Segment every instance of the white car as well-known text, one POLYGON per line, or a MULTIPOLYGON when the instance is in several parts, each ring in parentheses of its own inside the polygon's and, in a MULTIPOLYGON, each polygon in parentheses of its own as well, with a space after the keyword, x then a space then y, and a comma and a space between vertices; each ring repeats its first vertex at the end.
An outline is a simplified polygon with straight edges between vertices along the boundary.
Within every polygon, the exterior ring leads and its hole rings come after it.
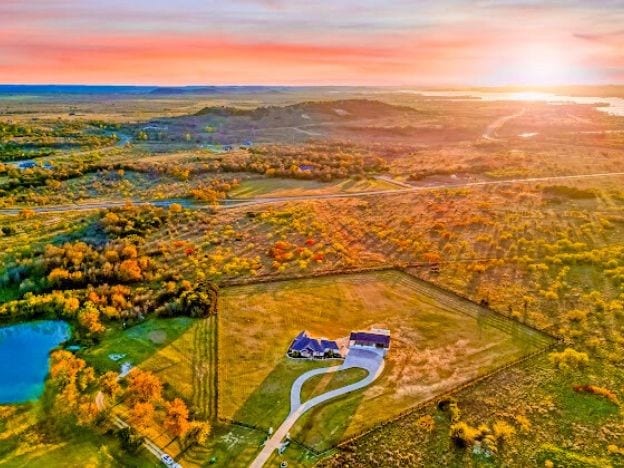
POLYGON ((166 454, 162 454, 161 457, 161 461, 167 466, 173 467, 176 463, 175 461, 170 455, 166 454))

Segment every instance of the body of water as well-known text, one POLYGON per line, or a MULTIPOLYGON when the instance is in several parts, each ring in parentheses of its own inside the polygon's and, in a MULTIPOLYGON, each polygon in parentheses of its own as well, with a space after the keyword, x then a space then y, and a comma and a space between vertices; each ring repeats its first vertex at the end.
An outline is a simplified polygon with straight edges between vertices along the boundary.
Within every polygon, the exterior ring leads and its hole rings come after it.
POLYGON ((52 320, 50 321, 36 321, 0 327, 0 404, 15 403, 21 403, 39 398, 43 391, 45 378, 48 372, 49 352, 71 336, 70 326, 65 322, 52 320))
POLYGON ((486 92, 458 91, 446 91, 406 90, 402 92, 434 97, 446 97, 457 100, 478 99, 486 101, 509 101, 546 102, 554 104, 563 103, 571 103, 591 105, 595 105, 597 110, 613 115, 624 116, 624 98, 610 97, 572 96, 558 95, 553 93, 535 92, 486 92))

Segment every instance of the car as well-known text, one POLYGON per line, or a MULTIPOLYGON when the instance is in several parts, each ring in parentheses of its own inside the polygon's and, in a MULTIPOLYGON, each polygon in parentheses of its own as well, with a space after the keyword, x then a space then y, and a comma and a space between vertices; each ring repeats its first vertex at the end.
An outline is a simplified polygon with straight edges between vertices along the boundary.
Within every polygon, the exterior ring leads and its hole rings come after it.
POLYGON ((163 463, 167 466, 173 467, 176 463, 174 459, 169 455, 165 453, 163 454, 162 454, 160 458, 163 463))

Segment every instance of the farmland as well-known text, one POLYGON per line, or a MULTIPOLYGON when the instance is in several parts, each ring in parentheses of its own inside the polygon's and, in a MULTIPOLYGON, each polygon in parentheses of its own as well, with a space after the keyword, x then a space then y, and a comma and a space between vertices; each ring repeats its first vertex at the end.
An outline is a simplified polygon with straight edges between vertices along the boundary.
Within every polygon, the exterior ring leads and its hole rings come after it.
POLYGON ((509 324, 485 310, 466 311, 466 306, 451 298, 437 295, 408 276, 393 271, 380 273, 275 283, 226 289, 221 296, 222 305, 219 317, 219 416, 266 428, 277 425, 288 411, 288 390, 295 377, 302 373, 301 363, 292 363, 283 355, 293 337, 302 329, 308 329, 313 336, 344 337, 352 330, 378 327, 391 329, 393 344, 384 376, 367 390, 310 412, 293 431, 293 436, 318 450, 391 417, 420 402, 547 345, 550 340, 518 325, 509 324), (317 433, 325 428, 334 433, 317 433), (314 420, 326 421, 322 425, 314 420))

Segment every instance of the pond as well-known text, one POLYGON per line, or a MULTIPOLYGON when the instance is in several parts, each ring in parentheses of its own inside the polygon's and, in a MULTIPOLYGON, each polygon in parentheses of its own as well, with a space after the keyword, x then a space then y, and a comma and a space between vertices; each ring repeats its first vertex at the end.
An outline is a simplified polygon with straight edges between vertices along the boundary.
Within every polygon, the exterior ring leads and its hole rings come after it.
POLYGON ((48 372, 48 363, 50 351, 69 338, 71 334, 70 327, 66 322, 49 320, 51 321, 37 321, 13 325, 0 328, 0 404, 25 402, 39 398, 43 391, 45 378, 48 372))

